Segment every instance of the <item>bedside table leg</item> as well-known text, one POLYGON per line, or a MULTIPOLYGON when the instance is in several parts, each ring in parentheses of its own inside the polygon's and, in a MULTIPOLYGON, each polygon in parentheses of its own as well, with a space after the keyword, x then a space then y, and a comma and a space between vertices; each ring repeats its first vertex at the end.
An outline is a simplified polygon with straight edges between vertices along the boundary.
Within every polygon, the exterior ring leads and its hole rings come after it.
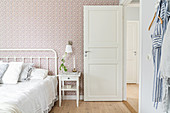
POLYGON ((79 105, 79 77, 77 80, 77 108, 79 105))
POLYGON ((59 108, 61 105, 61 79, 59 79, 59 108))
MULTIPOLYGON (((62 92, 62 100, 64 100, 64 89, 62 92)), ((64 87, 64 81, 62 81, 62 87, 64 87)))

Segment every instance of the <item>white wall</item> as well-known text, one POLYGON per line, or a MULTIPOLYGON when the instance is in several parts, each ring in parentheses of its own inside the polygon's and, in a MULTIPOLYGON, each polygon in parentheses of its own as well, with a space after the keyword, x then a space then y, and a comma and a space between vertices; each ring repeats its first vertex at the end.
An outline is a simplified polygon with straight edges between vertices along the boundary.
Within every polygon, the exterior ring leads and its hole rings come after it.
POLYGON ((139 7, 129 7, 125 6, 124 9, 124 15, 125 21, 130 20, 132 21, 139 20, 139 7))
POLYGON ((152 60, 147 60, 147 54, 151 54, 151 40, 150 36, 153 30, 153 27, 152 30, 150 32, 147 30, 150 23, 153 17, 155 11, 155 7, 154 5, 156 1, 157 0, 141 0, 142 3, 141 4, 142 11, 141 14, 141 37, 142 45, 141 62, 141 81, 140 88, 141 86, 140 105, 140 113, 163 113, 160 105, 157 111, 153 106, 152 99, 152 95, 153 77, 153 65, 152 60))

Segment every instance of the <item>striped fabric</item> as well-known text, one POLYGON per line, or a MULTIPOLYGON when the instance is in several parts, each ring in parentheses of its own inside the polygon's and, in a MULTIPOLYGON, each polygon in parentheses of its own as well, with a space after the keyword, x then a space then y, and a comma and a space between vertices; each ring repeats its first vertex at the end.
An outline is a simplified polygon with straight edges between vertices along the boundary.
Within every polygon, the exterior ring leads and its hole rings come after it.
POLYGON ((162 102, 162 98, 163 80, 161 76, 160 75, 160 70, 161 54, 161 49, 164 37, 164 36, 169 19, 170 13, 168 11, 168 5, 167 0, 161 0, 157 9, 157 12, 155 20, 156 20, 156 25, 154 31, 155 32, 151 35, 152 43, 152 49, 153 59, 154 69, 154 73, 153 90, 153 95, 152 100, 154 103, 154 107, 157 109, 159 102, 162 102), (160 19, 159 21, 158 16, 160 16, 163 22, 163 24, 161 24, 160 19))
POLYGON ((152 34, 151 38, 152 36, 152 41, 153 45, 152 43, 153 47, 154 48, 160 48, 162 44, 162 39, 161 35, 153 36, 152 34))
POLYGON ((164 22, 165 18, 166 7, 164 2, 162 2, 161 7, 161 11, 160 16, 163 22, 164 22))

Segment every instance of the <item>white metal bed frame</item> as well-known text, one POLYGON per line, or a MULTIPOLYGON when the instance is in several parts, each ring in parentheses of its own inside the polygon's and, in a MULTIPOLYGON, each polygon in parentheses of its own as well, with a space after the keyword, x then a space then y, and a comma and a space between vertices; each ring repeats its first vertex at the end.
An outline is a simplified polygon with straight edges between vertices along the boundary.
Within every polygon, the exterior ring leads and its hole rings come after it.
POLYGON ((55 63, 54 62, 55 66, 55 75, 59 74, 57 73, 58 71, 57 67, 58 63, 57 64, 58 60, 57 61, 58 57, 57 52, 53 49, 0 49, 0 53, 1 51, 4 52, 12 52, 10 51, 14 52, 18 52, 16 53, 24 51, 29 52, 36 52, 34 51, 41 52, 53 52, 54 53, 54 57, 33 57, 35 56, 27 57, 22 57, 18 56, 20 57, 13 55, 15 56, 9 56, 3 57, 5 56, 1 57, 0 55, 0 59, 6 59, 6 62, 9 62, 9 59, 14 59, 12 60, 17 61, 17 59, 22 59, 22 62, 25 62, 25 59, 30 59, 31 63, 33 63, 33 59, 38 59, 39 63, 39 69, 41 66, 41 59, 46 59, 47 70, 49 70, 48 66, 49 68, 49 59, 54 59, 55 63))

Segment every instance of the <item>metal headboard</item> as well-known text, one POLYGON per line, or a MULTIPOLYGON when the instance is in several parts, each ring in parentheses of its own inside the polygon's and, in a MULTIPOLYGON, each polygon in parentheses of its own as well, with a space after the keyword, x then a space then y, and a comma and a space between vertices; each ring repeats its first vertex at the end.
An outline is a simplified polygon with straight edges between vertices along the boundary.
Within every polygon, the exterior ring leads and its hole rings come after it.
POLYGON ((12 60, 17 61, 17 59, 22 59, 22 63, 23 61, 24 63, 25 59, 30 59, 31 62, 33 62, 33 59, 38 59, 39 63, 39 67, 41 67, 41 59, 45 59, 46 61, 46 65, 48 70, 49 64, 49 59, 54 59, 55 63, 54 62, 55 67, 54 65, 55 69, 55 75, 59 74, 57 73, 58 69, 57 71, 57 64, 58 66, 57 62, 58 56, 57 57, 57 52, 55 50, 51 49, 0 49, 0 52, 12 52, 10 51, 14 52, 18 52, 16 53, 24 51, 22 52, 53 52, 54 53, 54 57, 40 57, 42 56, 38 57, 40 56, 36 57, 38 56, 34 57, 35 56, 27 57, 29 56, 25 57, 15 56, 16 55, 12 56, 6 56, 4 57, 0 56, 0 59, 6 59, 6 62, 9 62, 9 59, 14 59, 12 60))

